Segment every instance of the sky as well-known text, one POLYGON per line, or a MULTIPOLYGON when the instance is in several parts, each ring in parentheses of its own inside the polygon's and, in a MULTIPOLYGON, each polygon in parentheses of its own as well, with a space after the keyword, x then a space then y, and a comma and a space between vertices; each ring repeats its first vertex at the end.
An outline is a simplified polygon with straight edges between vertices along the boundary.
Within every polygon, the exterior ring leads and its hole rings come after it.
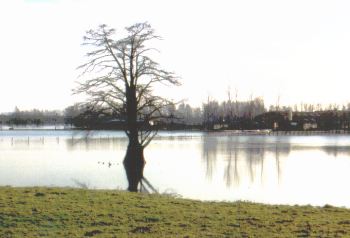
POLYGON ((249 0, 245 1, 225 0, 180 0, 174 1, 150 0, 146 1, 138 0, 121 1, 117 0, 1 0, 0 5, 0 112, 13 111, 16 105, 20 110, 39 109, 62 109, 82 99, 72 94, 72 89, 76 87, 79 71, 75 69, 84 62, 87 49, 81 46, 85 32, 102 24, 106 24, 121 31, 126 27, 138 22, 149 22, 163 40, 155 43, 160 52, 157 58, 162 67, 177 74, 181 78, 182 86, 163 89, 156 93, 164 94, 176 100, 185 99, 187 103, 198 106, 209 98, 226 101, 229 90, 233 96, 237 90, 238 100, 246 100, 251 97, 263 97, 267 105, 276 103, 278 99, 280 104, 289 105, 304 103, 330 103, 347 104, 350 100, 350 2, 333 0, 326 1, 318 0, 249 0))

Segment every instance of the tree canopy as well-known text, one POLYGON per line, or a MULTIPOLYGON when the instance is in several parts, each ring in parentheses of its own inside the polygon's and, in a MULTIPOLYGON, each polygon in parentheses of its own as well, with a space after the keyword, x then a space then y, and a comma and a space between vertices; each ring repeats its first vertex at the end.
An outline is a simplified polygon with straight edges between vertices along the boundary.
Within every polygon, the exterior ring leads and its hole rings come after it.
POLYGON ((174 73, 162 69, 158 63, 150 57, 152 51, 157 51, 157 49, 150 47, 148 43, 152 41, 162 39, 155 32, 153 28, 147 23, 138 23, 125 28, 126 36, 118 38, 116 30, 105 25, 101 25, 95 30, 90 30, 86 32, 83 45, 87 46, 90 50, 87 54, 87 62, 79 67, 82 71, 82 75, 89 75, 89 79, 81 83, 75 91, 77 93, 86 93, 89 97, 88 103, 92 111, 97 109, 102 113, 107 110, 114 113, 116 117, 126 121, 126 132, 129 137, 135 137, 136 132, 141 144, 146 146, 154 135, 153 131, 144 128, 152 122, 168 116, 162 113, 162 108, 172 103, 170 100, 160 96, 155 95, 153 89, 156 84, 179 85, 179 79, 174 73))

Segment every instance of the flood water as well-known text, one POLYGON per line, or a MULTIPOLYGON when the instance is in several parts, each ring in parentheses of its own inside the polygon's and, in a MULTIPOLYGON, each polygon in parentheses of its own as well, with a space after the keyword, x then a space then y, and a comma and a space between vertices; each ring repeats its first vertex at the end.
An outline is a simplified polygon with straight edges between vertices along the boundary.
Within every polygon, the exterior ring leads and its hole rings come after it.
MULTIPOLYGON (((275 204, 300 204, 323 205, 327 204, 350 207, 350 135, 294 136, 283 136, 243 135, 237 136, 227 133, 183 132, 161 132, 145 150, 146 165, 144 175, 159 192, 176 194, 186 198, 205 200, 231 201, 242 200, 275 204)), ((99 131, 85 132, 56 130, 16 130, 12 131, 2 130, 0 134, 0 186, 55 186, 84 187, 100 189, 126 189, 127 183, 122 161, 126 150, 127 140, 123 132, 99 131)))

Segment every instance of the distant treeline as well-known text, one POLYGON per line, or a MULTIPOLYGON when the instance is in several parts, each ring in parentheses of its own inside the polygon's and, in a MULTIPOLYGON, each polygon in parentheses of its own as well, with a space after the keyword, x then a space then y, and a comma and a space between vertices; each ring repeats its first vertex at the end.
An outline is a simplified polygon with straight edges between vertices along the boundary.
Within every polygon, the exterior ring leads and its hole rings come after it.
POLYGON ((301 104, 291 107, 275 105, 269 107, 269 110, 265 109, 263 98, 256 98, 241 102, 228 100, 221 103, 209 100, 203 106, 203 128, 211 130, 229 129, 238 130, 268 129, 285 131, 312 130, 320 130, 324 131, 333 130, 349 130, 350 126, 350 104, 344 105, 331 104, 327 106, 319 104, 315 105, 311 104, 301 104))
MULTIPOLYGON (((220 102, 209 99, 199 107, 192 107, 188 104, 182 103, 175 105, 170 105, 162 109, 161 114, 167 116, 166 119, 159 120, 145 123, 141 118, 139 122, 142 126, 151 127, 162 130, 198 129, 199 130, 220 130, 224 129, 243 130, 262 129, 285 130, 349 130, 350 112, 350 104, 341 107, 334 104, 324 108, 319 105, 301 104, 300 106, 288 107, 270 106, 269 110, 266 109, 262 98, 254 98, 246 101, 230 100, 220 102)), ((44 125, 65 124, 76 128, 87 129, 115 129, 120 130, 124 129, 124 121, 123 117, 112 111, 99 108, 91 108, 77 104, 69 107, 62 111, 44 111, 35 109, 27 111, 22 111, 16 107, 13 112, 0 114, 0 125, 16 126, 31 125, 39 126, 44 125)))
POLYGON ((64 115, 63 115, 62 111, 56 110, 48 111, 50 110, 40 110, 36 109, 25 111, 27 110, 21 111, 19 108, 15 107, 14 111, 9 113, 4 113, 0 114, 0 125, 17 126, 33 125, 36 126, 45 125, 64 124, 64 115))

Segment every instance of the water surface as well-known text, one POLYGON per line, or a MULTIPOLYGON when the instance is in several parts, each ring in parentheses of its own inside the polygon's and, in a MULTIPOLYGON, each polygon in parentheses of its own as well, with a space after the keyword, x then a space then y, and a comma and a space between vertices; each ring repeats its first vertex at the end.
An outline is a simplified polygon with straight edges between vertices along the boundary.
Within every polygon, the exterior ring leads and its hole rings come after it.
MULTIPOLYGON (((228 201, 243 200, 276 204, 303 204, 322 205, 327 204, 350 207, 350 191, 347 186, 350 179, 350 135, 296 136, 256 136, 252 135, 238 136, 228 133, 176 132, 161 132, 145 150, 146 165, 144 175, 159 192, 175 193, 187 198, 206 200, 224 200, 228 201)), ((84 187, 102 189, 126 189, 127 183, 122 162, 128 142, 123 132, 99 131, 84 132, 57 130, 15 130, 11 131, 3 130, 0 134, 0 186, 8 185, 15 186, 57 186, 84 187)))

